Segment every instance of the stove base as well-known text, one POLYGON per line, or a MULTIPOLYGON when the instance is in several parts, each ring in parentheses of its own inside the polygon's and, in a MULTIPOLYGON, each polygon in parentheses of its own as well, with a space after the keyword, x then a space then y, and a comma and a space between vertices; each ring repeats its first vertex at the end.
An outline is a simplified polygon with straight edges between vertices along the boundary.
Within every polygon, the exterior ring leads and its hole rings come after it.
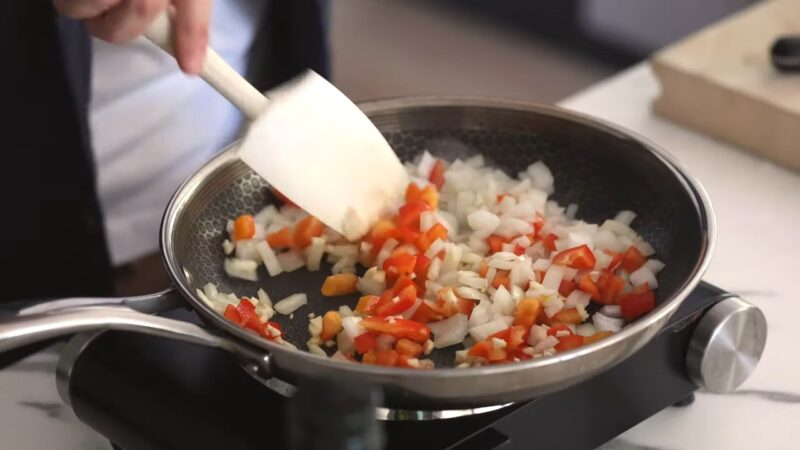
MULTIPOLYGON (((263 387, 248 375, 227 355, 202 347, 123 332, 106 332, 90 342, 70 361, 63 361, 62 392, 80 419, 124 449, 155 448, 224 448, 228 449, 285 448, 284 424, 286 399, 263 387)), ((645 347, 619 365, 574 387, 537 399, 486 413, 453 419, 417 422, 411 421, 391 421, 382 423, 388 449, 494 449, 539 447, 553 449, 593 449, 668 406, 688 404, 696 387, 686 374, 686 350, 696 323, 702 312, 725 296, 724 292, 702 282, 676 313, 666 328, 645 347)))

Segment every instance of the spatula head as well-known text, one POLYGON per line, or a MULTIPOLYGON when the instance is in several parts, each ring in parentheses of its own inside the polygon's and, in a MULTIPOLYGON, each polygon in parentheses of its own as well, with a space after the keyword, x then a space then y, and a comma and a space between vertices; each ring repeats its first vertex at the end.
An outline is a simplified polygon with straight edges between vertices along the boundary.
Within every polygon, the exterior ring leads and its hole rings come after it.
POLYGON ((401 198, 408 181, 404 167, 382 135, 367 117, 342 93, 318 74, 310 71, 268 93, 269 102, 261 115, 252 123, 240 149, 240 158, 275 188, 299 206, 318 218, 327 225, 353 240, 364 234, 373 223, 401 198))

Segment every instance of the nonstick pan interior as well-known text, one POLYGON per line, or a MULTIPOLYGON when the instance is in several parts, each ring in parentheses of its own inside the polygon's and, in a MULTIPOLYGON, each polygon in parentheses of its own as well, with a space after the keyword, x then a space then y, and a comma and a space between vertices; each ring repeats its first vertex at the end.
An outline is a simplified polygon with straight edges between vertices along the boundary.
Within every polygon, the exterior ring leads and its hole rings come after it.
MULTIPOLYGON (((600 127, 593 122, 553 109, 533 109, 513 104, 464 100, 445 101, 433 99, 369 104, 364 107, 402 160, 410 160, 424 150, 449 160, 481 153, 495 166, 514 176, 539 159, 548 165, 555 177, 555 194, 551 197, 562 205, 579 204, 577 218, 598 224, 624 209, 635 211, 637 216, 632 226, 652 244, 666 267, 659 275, 659 288, 656 292, 658 307, 654 314, 694 284, 707 260, 710 248, 708 230, 709 211, 702 201, 703 197, 663 155, 653 151, 640 141, 613 129, 600 127)), ((275 319, 282 325, 288 340, 303 350, 308 339, 308 313, 322 314, 343 304, 354 306, 358 296, 324 298, 319 290, 331 267, 325 264, 320 272, 312 273, 303 269, 273 278, 268 277, 263 267, 259 268, 260 282, 250 282, 232 279, 225 275, 222 268, 226 221, 243 213, 254 213, 275 200, 264 182, 229 151, 197 175, 181 191, 166 214, 174 214, 173 223, 166 223, 162 238, 168 266, 186 294, 193 295, 194 290, 209 282, 215 283, 220 291, 253 297, 259 288, 264 288, 275 301, 299 291, 307 293, 310 303, 294 312, 294 319, 278 315, 275 319)), ((455 352, 461 345, 435 352, 433 357, 438 368, 452 366, 455 352)), ((325 179, 308 181, 324 185, 325 179)))

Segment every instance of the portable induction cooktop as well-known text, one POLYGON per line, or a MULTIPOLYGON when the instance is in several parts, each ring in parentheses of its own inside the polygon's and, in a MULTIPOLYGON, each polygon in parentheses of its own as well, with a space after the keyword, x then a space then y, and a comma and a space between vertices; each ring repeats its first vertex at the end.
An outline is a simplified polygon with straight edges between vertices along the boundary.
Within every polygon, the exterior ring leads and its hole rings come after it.
MULTIPOLYGON (((273 380, 265 383, 250 377, 230 355, 205 347, 125 332, 110 332, 76 335, 63 350, 57 373, 58 392, 79 419, 109 439, 115 447, 127 450, 147 448, 240 449, 262 448, 389 449, 502 449, 538 447, 552 449, 593 449, 665 408, 690 405, 698 387, 719 393, 733 390, 753 372, 762 351, 766 327, 761 311, 737 297, 701 281, 657 337, 625 361, 603 373, 564 390, 529 401, 464 410, 426 411, 391 410, 379 407, 380 393, 337 379, 300 380, 297 387, 273 380)), ((171 311, 167 316, 200 323, 198 318, 188 311, 171 311)))

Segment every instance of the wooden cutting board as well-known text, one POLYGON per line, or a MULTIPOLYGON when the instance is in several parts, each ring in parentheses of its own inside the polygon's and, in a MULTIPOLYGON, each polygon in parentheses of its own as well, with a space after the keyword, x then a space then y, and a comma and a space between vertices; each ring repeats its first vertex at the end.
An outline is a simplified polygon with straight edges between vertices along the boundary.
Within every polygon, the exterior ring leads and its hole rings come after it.
POLYGON ((800 74, 786 74, 775 71, 770 62, 770 48, 778 36, 800 34, 800 0, 768 0, 757 4, 692 35, 654 55, 651 61, 654 73, 661 85, 662 92, 653 105, 655 112, 671 120, 764 156, 793 169, 800 170, 800 74))

